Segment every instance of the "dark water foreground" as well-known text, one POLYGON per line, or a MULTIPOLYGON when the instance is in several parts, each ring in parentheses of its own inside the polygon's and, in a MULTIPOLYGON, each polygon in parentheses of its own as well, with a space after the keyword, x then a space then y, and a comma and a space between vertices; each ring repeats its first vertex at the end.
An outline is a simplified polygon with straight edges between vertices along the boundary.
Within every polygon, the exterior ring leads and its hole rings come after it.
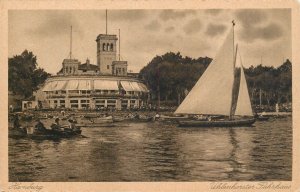
POLYGON ((9 139, 9 181, 18 181, 242 181, 291 180, 292 170, 292 121, 289 117, 281 119, 273 119, 267 122, 256 122, 254 127, 242 128, 180 128, 173 125, 167 125, 160 123, 134 123, 118 124, 114 127, 103 127, 83 128, 83 134, 89 138, 65 139, 57 141, 46 140, 40 141, 25 139, 9 139))

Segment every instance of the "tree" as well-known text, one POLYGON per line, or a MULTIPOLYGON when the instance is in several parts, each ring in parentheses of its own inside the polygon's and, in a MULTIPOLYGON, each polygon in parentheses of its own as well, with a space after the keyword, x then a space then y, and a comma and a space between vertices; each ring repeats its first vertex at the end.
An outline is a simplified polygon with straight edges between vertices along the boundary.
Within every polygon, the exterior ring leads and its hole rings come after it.
POLYGON ((157 56, 152 59, 140 72, 140 78, 145 79, 146 83, 154 95, 158 96, 159 95, 166 100, 170 99, 173 100, 177 100, 179 104, 180 102, 185 96, 184 92, 191 89, 202 74, 212 59, 207 57, 203 58, 193 59, 189 57, 183 57, 179 52, 177 53, 170 52, 161 56, 157 56))
POLYGON ((21 95, 25 97, 29 97, 31 96, 33 91, 36 90, 39 85, 43 83, 50 74, 46 72, 42 69, 38 68, 36 56, 31 52, 25 50, 21 55, 17 55, 11 58, 8 58, 8 85, 9 91, 11 91, 16 94, 21 95))
MULTIPOLYGON (((161 98, 176 100, 179 104, 185 96, 185 92, 190 91, 212 61, 212 59, 207 57, 199 57, 197 60, 189 57, 182 57, 180 53, 169 52, 161 56, 154 57, 140 72, 140 76, 146 83, 154 95, 158 95, 158 87, 161 98)), ((252 104, 260 104, 260 92, 262 96, 262 104, 269 105, 274 105, 279 102, 282 103, 291 101, 292 97, 292 78, 291 80, 292 65, 290 61, 286 60, 282 65, 277 68, 260 65, 255 67, 253 66, 244 69, 252 104)))

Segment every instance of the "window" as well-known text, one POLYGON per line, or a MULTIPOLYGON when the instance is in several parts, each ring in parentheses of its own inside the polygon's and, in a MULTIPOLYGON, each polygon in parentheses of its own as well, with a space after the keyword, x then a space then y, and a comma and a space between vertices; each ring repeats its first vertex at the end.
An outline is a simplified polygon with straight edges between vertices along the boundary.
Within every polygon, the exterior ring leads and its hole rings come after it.
POLYGON ((62 94, 66 94, 66 91, 61 91, 62 94))
POLYGON ((81 103, 89 103, 91 101, 87 100, 81 100, 81 103))
POLYGON ((107 65, 107 69, 110 69, 110 67, 111 66, 107 65))
POLYGON ((61 105, 63 103, 65 103, 65 100, 60 100, 61 105))
POLYGON ((55 105, 57 102, 57 100, 54 100, 55 105))
POLYGON ((78 103, 78 100, 70 100, 70 103, 78 103))
POLYGON ((78 108, 78 104, 73 104, 72 103, 71 108, 78 108))
POLYGON ((107 46, 107 49, 105 50, 109 51, 110 50, 110 46, 108 42, 106 46, 107 46))
POLYGON ((113 43, 111 43, 110 47, 110 51, 113 51, 113 43))
POLYGON ((114 104, 116 103, 116 100, 107 100, 107 103, 114 104))
POLYGON ((72 90, 68 91, 70 94, 79 93, 79 91, 77 90, 72 90))
POLYGON ((106 51, 106 46, 104 42, 103 45, 102 50, 105 51, 106 51))

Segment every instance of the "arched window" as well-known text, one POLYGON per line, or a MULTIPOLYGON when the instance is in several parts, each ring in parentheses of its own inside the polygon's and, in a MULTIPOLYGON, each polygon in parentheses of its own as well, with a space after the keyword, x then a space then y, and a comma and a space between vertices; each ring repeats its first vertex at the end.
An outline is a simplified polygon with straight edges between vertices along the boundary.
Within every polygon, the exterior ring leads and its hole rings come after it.
POLYGON ((113 51, 113 43, 111 43, 110 47, 110 51, 113 51))
POLYGON ((103 44, 103 48, 102 46, 103 51, 106 51, 106 46, 104 42, 103 44))
POLYGON ((107 46, 107 49, 105 50, 109 51, 110 50, 110 46, 108 42, 106 46, 107 46))
POLYGON ((72 69, 73 68, 69 67, 69 73, 72 73, 72 69))

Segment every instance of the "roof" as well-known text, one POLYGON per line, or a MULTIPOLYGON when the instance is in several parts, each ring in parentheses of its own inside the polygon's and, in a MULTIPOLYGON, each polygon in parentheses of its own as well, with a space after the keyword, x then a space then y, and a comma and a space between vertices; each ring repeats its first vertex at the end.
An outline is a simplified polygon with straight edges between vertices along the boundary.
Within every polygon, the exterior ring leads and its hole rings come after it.
POLYGON ((121 84, 125 91, 134 91, 149 92, 146 86, 142 83, 138 82, 122 81, 121 80, 121 84))
POLYGON ((99 67, 97 65, 84 63, 84 64, 79 65, 78 69, 81 70, 93 70, 94 71, 99 70, 99 67))
MULTIPOLYGON (((48 91, 69 90, 119 90, 118 82, 120 82, 117 80, 103 79, 67 79, 63 80, 58 80, 50 81, 46 83, 42 90, 43 91, 47 92, 48 91)), ((126 91, 132 91, 149 92, 147 88, 143 83, 134 81, 121 80, 121 85, 124 89, 126 91)))

